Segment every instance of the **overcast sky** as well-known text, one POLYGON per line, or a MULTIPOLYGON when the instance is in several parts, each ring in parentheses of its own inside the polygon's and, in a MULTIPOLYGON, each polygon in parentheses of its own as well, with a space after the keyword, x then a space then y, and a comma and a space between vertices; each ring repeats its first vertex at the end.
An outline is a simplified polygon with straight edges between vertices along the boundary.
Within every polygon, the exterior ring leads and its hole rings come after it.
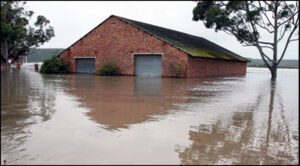
MULTIPOLYGON (((50 20, 50 24, 54 27, 55 35, 49 42, 39 48, 67 48, 111 15, 115 15, 155 25, 202 37, 207 39, 242 56, 250 58, 261 58, 257 49, 253 47, 244 47, 232 36, 220 31, 216 33, 213 29, 207 29, 199 20, 198 22, 192 21, 192 9, 196 6, 196 2, 170 1, 155 1, 151 2, 145 1, 128 1, 130 2, 112 1, 103 2, 91 1, 86 2, 78 1, 48 1, 29 1, 25 6, 26 9, 33 10, 35 14, 32 21, 36 18, 37 15, 42 15, 50 20)), ((299 59, 299 50, 298 41, 296 42, 292 42, 289 46, 284 59, 299 59)), ((283 45, 281 45, 279 52, 280 54, 282 51, 283 45)))

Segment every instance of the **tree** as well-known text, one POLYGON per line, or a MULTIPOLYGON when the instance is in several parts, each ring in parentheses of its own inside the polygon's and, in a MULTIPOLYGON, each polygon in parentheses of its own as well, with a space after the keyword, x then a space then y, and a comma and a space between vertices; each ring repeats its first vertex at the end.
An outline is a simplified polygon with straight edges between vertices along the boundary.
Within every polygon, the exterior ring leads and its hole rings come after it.
POLYGON ((35 12, 31 11, 26 11, 23 6, 24 6, 26 2, 14 1, 1 1, 1 64, 3 61, 6 65, 7 70, 8 68, 8 59, 11 58, 17 59, 19 55, 25 55, 29 50, 33 48, 38 47, 51 39, 54 35, 54 28, 48 25, 50 22, 46 17, 39 15, 36 20, 33 27, 29 25, 29 20, 35 12))
POLYGON ((47 74, 63 74, 68 73, 68 71, 67 64, 61 59, 55 55, 54 54, 51 58, 44 60, 40 70, 40 73, 47 74))
POLYGON ((285 54, 288 47, 291 42, 300 40, 299 39, 299 1, 290 2, 282 1, 199 1, 193 11, 193 20, 196 21, 201 20, 207 28, 214 28, 216 32, 220 30, 236 37, 238 41, 244 44, 243 46, 253 46, 257 48, 264 62, 270 71, 272 76, 272 80, 276 80, 277 74, 277 68, 285 54), (284 41, 284 47, 281 53, 279 55, 278 49, 279 43, 284 41), (264 30, 267 34, 271 36, 271 41, 267 41, 267 38, 261 36, 264 30), (298 29, 298 35, 294 32, 298 29), (269 54, 266 52, 269 51, 269 54))

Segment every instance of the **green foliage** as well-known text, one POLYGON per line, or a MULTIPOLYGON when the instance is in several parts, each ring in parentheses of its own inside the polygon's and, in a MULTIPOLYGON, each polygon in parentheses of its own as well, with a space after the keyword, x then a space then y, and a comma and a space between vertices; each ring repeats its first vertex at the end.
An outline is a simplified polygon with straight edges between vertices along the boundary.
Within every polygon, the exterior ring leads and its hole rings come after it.
POLYGON ((113 60, 108 60, 110 61, 104 61, 101 66, 100 69, 97 70, 96 75, 105 76, 116 76, 120 74, 120 70, 119 68, 113 60))
POLYGON ((67 65, 65 64, 63 60, 56 56, 53 56, 49 59, 44 60, 44 61, 41 67, 40 72, 40 73, 49 74, 61 74, 68 73, 67 65))
POLYGON ((255 2, 237 1, 231 1, 227 2, 221 1, 200 1, 197 5, 193 10, 193 20, 196 21, 200 20, 205 22, 204 23, 207 28, 215 28, 215 32, 222 30, 233 34, 241 43, 245 42, 253 42, 257 41, 259 37, 259 33, 255 30, 251 31, 249 30, 250 22, 257 23, 262 20, 259 12, 263 9, 258 7, 256 8, 250 8, 249 6, 255 5, 255 2))
POLYGON ((271 1, 268 3, 253 1, 227 1, 229 2, 221 1, 200 1, 197 5, 193 10, 193 20, 196 21, 200 20, 204 22, 205 26, 208 28, 214 28, 217 33, 218 30, 222 30, 230 33, 236 37, 241 43, 248 42, 250 43, 257 42, 260 36, 258 30, 256 26, 263 27, 263 29, 271 29, 275 26, 270 24, 273 22, 269 22, 263 17, 269 13, 277 13, 277 19, 279 23, 285 23, 288 28, 291 23, 289 20, 295 13, 292 12, 297 12, 295 4, 288 4, 285 2, 281 2, 271 1))
POLYGON ((174 72, 176 77, 178 77, 183 73, 183 69, 182 65, 178 64, 172 64, 171 62, 170 67, 173 72, 174 72))
POLYGON ((14 1, 1 1, 1 47, 1 60, 4 60, 5 63, 8 58, 12 58, 16 59, 19 55, 26 54, 30 49, 38 47, 51 39, 54 35, 54 30, 52 26, 47 25, 51 22, 43 16, 39 15, 36 21, 33 26, 29 25, 29 21, 35 12, 31 11, 27 11, 23 8, 26 2, 14 1))
POLYGON ((290 42, 299 40, 299 36, 293 37, 294 32, 298 29, 299 31, 299 1, 293 1, 289 2, 285 1, 199 1, 193 11, 193 21, 202 21, 207 28, 215 29, 216 32, 220 30, 236 37, 239 42, 244 43, 244 46, 253 46, 257 48, 265 64, 270 70, 272 74, 272 79, 276 77, 276 70, 286 52, 287 49, 290 42), (280 41, 286 41, 279 57, 278 45, 280 41), (269 38, 263 38, 260 34, 264 32, 269 34, 273 36, 270 41, 269 38), (273 52, 267 55, 265 49, 271 49, 273 52), (286 35, 288 36, 288 40, 282 40, 286 35), (272 63, 268 65, 267 60, 272 63), (290 31, 290 33, 286 32, 290 31))

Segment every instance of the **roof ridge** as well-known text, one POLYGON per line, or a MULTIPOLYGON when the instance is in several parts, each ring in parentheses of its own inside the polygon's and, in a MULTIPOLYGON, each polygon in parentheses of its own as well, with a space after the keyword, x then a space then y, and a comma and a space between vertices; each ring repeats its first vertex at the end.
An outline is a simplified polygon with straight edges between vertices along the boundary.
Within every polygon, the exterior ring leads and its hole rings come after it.
MULTIPOLYGON (((210 45, 210 47, 216 47, 220 50, 222 48, 223 52, 227 52, 227 55, 220 55, 220 53, 213 53, 216 55, 212 56, 207 56, 212 58, 223 59, 234 60, 249 61, 248 59, 241 56, 217 44, 207 39, 202 37, 171 29, 143 22, 130 19, 119 16, 114 15, 110 15, 116 17, 138 28, 151 34, 173 46, 185 52, 194 56, 195 50, 191 50, 194 51, 194 52, 188 51, 189 48, 184 49, 180 44, 183 45, 188 44, 183 42, 177 41, 177 43, 173 41, 173 43, 167 40, 163 37, 158 34, 154 32, 148 31, 150 30, 144 27, 150 26, 149 27, 151 28, 149 29, 154 28, 158 29, 172 33, 176 33, 176 34, 178 38, 178 35, 182 37, 187 41, 184 42, 189 42, 190 46, 194 45, 194 49, 198 44, 196 44, 191 40, 196 40, 208 43, 203 45, 210 45), (142 24, 140 25, 135 25, 137 24, 142 24)), ((173 39, 171 39, 169 35, 169 39, 173 40, 176 40, 173 35, 173 39)), ((214 50, 210 50, 209 52, 214 52, 214 50)), ((197 54, 198 57, 200 53, 195 53, 197 54)))
POLYGON ((226 60, 251 61, 241 56, 217 44, 202 37, 197 36, 190 34, 174 30, 146 23, 125 18, 120 16, 114 15, 112 14, 102 22, 95 27, 82 37, 71 45, 56 56, 60 56, 64 52, 93 31, 100 26, 105 22, 112 17, 115 17, 133 26, 146 32, 176 48, 190 55, 195 57, 210 58, 226 60))
POLYGON ((110 16, 114 16, 122 19, 126 19, 130 21, 140 22, 138 23, 146 24, 160 28, 161 28, 172 31, 179 33, 180 33, 194 37, 205 39, 205 38, 198 36, 190 34, 176 30, 171 29, 155 25, 148 23, 143 22, 130 19, 119 16, 113 15, 110 16))

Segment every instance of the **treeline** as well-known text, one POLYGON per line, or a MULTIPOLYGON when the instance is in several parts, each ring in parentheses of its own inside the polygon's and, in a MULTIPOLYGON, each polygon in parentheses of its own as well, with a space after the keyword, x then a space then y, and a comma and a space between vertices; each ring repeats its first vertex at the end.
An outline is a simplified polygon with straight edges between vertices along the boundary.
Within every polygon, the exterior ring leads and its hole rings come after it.
MULTIPOLYGON (((299 60, 288 59, 286 60, 283 59, 279 65, 280 68, 299 68, 299 60)), ((266 66, 262 59, 255 59, 247 58, 252 62, 248 62, 247 65, 249 67, 266 67, 266 66)))
MULTIPOLYGON (((43 62, 45 59, 49 59, 53 56, 55 56, 62 52, 65 49, 61 48, 39 48, 37 49, 33 49, 28 52, 27 57, 27 62, 43 62)), ((26 62, 26 56, 25 58, 23 54, 22 58, 23 56, 23 61, 26 62)))

